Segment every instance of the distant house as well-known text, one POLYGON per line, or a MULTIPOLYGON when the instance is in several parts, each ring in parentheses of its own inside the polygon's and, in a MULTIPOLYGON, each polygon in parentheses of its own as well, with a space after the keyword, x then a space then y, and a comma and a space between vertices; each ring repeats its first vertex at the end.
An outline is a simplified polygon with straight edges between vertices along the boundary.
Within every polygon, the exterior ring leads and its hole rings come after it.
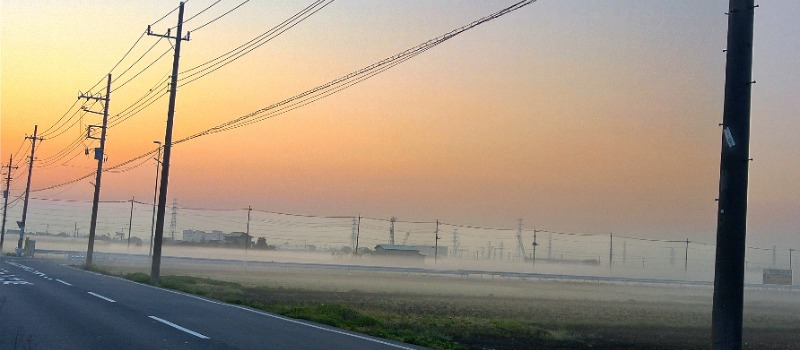
POLYGON ((436 255, 441 258, 447 256, 449 252, 449 248, 446 246, 439 245, 438 248, 435 246, 409 246, 418 250, 422 254, 428 257, 432 257, 436 255))
POLYGON ((398 258, 410 260, 417 260, 424 261, 425 255, 421 254, 418 248, 413 246, 398 245, 384 244, 380 244, 375 247, 373 255, 377 256, 386 257, 398 258))

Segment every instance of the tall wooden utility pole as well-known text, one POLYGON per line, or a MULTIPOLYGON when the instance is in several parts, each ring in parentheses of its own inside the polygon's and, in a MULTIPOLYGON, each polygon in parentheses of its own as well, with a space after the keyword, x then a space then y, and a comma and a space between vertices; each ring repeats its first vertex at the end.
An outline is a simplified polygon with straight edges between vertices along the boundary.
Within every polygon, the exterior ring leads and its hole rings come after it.
POLYGON ((128 236, 127 243, 127 248, 131 247, 130 246, 131 235, 132 227, 132 218, 134 206, 135 197, 132 197, 131 201, 131 206, 129 220, 128 236))
POLYGON ((156 159, 156 172, 154 189, 153 204, 152 214, 151 221, 151 233, 149 247, 149 256, 152 256, 153 242, 154 236, 156 208, 158 189, 159 172, 160 168, 161 160, 162 142, 158 141, 153 142, 159 145, 158 151, 158 155, 156 159))
MULTIPOLYGON (((93 263, 93 252, 96 229, 102 175, 105 151, 105 146, 109 106, 111 89, 111 84, 112 76, 108 73, 106 94, 104 97, 100 97, 88 94, 80 94, 79 98, 99 100, 104 100, 104 107, 102 124, 101 128, 101 135, 99 139, 100 143, 99 148, 95 148, 95 152, 94 156, 98 163, 96 175, 92 209, 88 244, 86 258, 86 265, 90 267, 93 263)), ((90 125, 87 129, 87 138, 94 138, 91 134, 91 128, 98 126, 90 125)), ((87 112, 98 113, 85 109, 87 112)))
POLYGON ((613 233, 610 233, 610 237, 609 254, 609 267, 612 267, 613 261, 613 233))
POLYGON ((30 139, 32 140, 28 171, 26 188, 24 202, 23 207, 22 220, 18 224, 20 230, 20 234, 17 248, 22 249, 24 240, 26 220, 27 220, 27 212, 29 201, 30 188, 32 176, 33 164, 35 157, 36 142, 44 139, 37 137, 38 125, 35 125, 34 130, 33 136, 27 137, 26 135, 26 139, 30 139))
POLYGON ((156 285, 160 279, 160 274, 161 256, 165 217, 171 152, 173 126, 177 88, 181 42, 189 40, 188 33, 186 38, 182 37, 183 20, 185 3, 181 2, 179 7, 178 20, 175 37, 170 35, 170 30, 167 31, 166 35, 153 34, 149 25, 146 34, 175 40, 174 51, 174 56, 170 87, 170 94, 166 128, 165 137, 163 145, 163 153, 161 182, 159 190, 159 198, 153 247, 153 252, 151 268, 151 282, 156 285))
POLYGON ((754 0, 730 0, 728 12, 727 58, 720 170, 715 276, 712 315, 712 344, 714 349, 742 349, 743 294, 744 278, 747 199, 749 164, 750 118, 752 75, 754 0))
POLYGON ((3 192, 4 203, 3 207, 3 211, 2 228, 0 231, 0 255, 2 252, 4 241, 5 231, 5 227, 7 220, 7 213, 8 199, 10 192, 11 170, 18 168, 12 166, 13 160, 13 154, 10 156, 8 165, 4 167, 7 168, 6 186, 3 192))
POLYGON ((250 227, 251 215, 252 207, 248 205, 247 221, 245 239, 245 253, 247 254, 248 247, 250 242, 250 227))
POLYGON ((435 265, 438 257, 438 240, 440 239, 439 234, 439 222, 440 221, 436 220, 435 237, 435 242, 434 261, 435 265))

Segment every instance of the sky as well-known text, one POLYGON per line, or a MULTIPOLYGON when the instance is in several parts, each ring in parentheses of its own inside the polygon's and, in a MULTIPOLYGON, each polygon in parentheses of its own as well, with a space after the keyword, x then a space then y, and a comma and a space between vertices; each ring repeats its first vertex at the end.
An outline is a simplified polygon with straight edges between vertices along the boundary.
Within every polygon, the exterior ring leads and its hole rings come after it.
MULTIPOLYGON (((462 34, 368 80, 320 100, 261 122, 173 146, 168 199, 196 208, 252 208, 310 215, 361 215, 424 221, 440 220, 468 225, 514 228, 522 218, 526 226, 561 231, 714 242, 724 82, 727 1, 594 1, 542 0, 462 34)), ((12 200, 24 191, 25 163, 31 145, 23 140, 37 124, 44 139, 37 148, 32 183, 32 198, 90 202, 94 177, 46 190, 94 172, 97 163, 84 152, 98 143, 84 138, 86 125, 102 123, 99 114, 73 112, 78 92, 104 93, 105 74, 113 73, 110 115, 117 116, 151 90, 162 93, 172 65, 170 42, 142 34, 146 28, 177 6, 178 1, 8 1, 0 3, 0 159, 4 165, 12 153, 21 168, 13 172, 12 200), (134 75, 162 54, 166 55, 139 75, 134 75)), ((514 3, 510 1, 339 1, 332 3, 270 41, 220 69, 178 89, 173 138, 179 139, 286 99, 422 43, 514 3)), ((760 3, 755 20, 751 152, 748 228, 748 244, 759 246, 800 247, 799 123, 800 101, 799 41, 800 2, 779 0, 760 3)), ((191 0, 185 5, 190 41, 182 42, 181 71, 195 67, 245 43, 308 6, 311 1, 252 1, 202 28, 194 29, 242 3, 238 1, 191 0)), ((155 149, 154 140, 163 141, 168 102, 165 96, 107 131, 107 168, 155 149)), ((152 202, 156 162, 145 160, 133 162, 127 171, 103 174, 101 200, 152 202)), ((177 23, 177 12, 152 25, 153 33, 163 33, 177 23)))

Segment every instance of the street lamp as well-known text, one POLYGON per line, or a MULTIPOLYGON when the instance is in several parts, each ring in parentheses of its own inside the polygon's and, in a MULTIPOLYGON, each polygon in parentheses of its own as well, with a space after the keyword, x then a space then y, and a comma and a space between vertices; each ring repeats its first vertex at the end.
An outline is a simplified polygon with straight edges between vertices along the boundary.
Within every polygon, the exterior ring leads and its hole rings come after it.
POLYGON ((153 143, 159 145, 158 150, 158 155, 156 159, 156 173, 154 189, 153 206, 152 216, 151 223, 151 234, 150 241, 149 256, 152 256, 153 241, 154 235, 154 229, 156 209, 156 205, 158 185, 159 173, 161 163, 161 159, 162 143, 159 141, 153 141, 153 143))

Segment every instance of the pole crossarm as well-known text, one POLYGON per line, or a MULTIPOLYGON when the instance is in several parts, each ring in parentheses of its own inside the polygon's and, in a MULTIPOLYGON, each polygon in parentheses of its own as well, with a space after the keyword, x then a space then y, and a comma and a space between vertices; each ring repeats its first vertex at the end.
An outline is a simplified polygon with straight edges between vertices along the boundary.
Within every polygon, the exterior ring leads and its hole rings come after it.
POLYGON ((151 25, 147 25, 147 35, 169 39, 186 41, 190 41, 190 33, 188 30, 185 37, 180 38, 177 36, 171 36, 171 29, 167 29, 167 30, 166 34, 157 34, 152 32, 152 30, 151 25))
MULTIPOLYGON (((101 102, 105 100, 105 96, 99 94, 92 94, 89 92, 84 93, 79 91, 78 98, 81 99, 101 101, 101 102)), ((88 111, 90 111, 84 107, 82 107, 83 110, 88 111)), ((99 113, 97 114, 101 114, 103 113, 99 113)))

